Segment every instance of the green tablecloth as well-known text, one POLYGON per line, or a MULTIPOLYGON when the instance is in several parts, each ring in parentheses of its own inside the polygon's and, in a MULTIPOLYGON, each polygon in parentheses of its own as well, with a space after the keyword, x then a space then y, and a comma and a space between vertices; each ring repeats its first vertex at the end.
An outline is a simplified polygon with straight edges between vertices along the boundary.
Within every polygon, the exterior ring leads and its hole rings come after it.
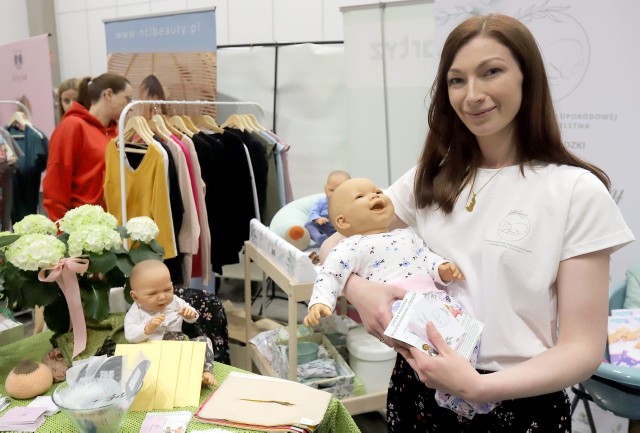
MULTIPOLYGON (((0 394, 7 396, 4 386, 6 377, 12 368, 22 359, 30 359, 36 361, 41 361, 45 354, 49 352, 52 347, 49 340, 53 333, 47 331, 32 337, 26 338, 5 346, 0 347, 0 394)), ((319 433, 359 433, 360 431, 348 412, 339 400, 332 398, 320 428, 319 433)), ((72 424, 61 412, 48 418, 46 422, 36 432, 72 432, 77 431, 72 424)), ((121 432, 138 433, 146 413, 144 412, 129 412, 122 427, 121 432)), ((215 363, 214 372, 217 379, 221 384, 231 371, 244 371, 224 364, 215 363)), ((194 431, 212 429, 215 425, 200 422, 192 418, 188 431, 194 431)), ((27 406, 31 400, 17 400, 13 399, 10 407, 27 406)), ((200 398, 201 405, 213 390, 209 388, 203 388, 200 398)), ((182 407, 173 410, 190 410, 193 414, 198 407, 182 407)), ((236 432, 247 432, 250 430, 221 427, 236 432)), ((45 395, 50 395, 56 384, 45 395)))

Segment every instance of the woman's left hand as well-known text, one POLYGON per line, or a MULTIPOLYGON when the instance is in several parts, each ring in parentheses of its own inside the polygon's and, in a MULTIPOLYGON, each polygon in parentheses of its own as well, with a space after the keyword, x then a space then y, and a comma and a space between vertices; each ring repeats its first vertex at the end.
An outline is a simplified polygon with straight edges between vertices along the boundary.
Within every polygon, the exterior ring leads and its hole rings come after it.
POLYGON ((395 347, 396 351, 401 354, 417 374, 421 382, 430 388, 446 392, 457 396, 469 401, 483 401, 477 390, 481 375, 474 369, 469 361, 460 355, 446 343, 434 324, 430 322, 427 325, 427 335, 440 355, 434 356, 429 356, 419 349, 411 346, 395 347))

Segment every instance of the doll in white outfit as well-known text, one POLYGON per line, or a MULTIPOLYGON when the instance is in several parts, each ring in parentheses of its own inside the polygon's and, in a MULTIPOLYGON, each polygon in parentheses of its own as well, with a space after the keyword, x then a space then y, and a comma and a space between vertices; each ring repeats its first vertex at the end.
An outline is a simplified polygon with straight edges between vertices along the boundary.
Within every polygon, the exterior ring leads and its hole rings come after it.
MULTIPOLYGON (((183 340, 187 338, 182 332, 182 326, 183 320, 189 323, 193 323, 198 319, 199 315, 197 311, 183 300, 173 294, 173 286, 169 271, 165 264, 158 260, 146 260, 135 265, 132 270, 130 278, 131 296, 134 302, 125 316, 125 338, 131 343, 138 343, 148 340, 183 340)), ((213 365, 213 354, 212 345, 208 338, 203 336, 195 339, 197 341, 205 341, 207 345, 205 353, 205 364, 202 379, 203 384, 210 385, 218 385, 212 373, 213 365)))
MULTIPOLYGON (((441 300, 451 308, 462 311, 461 305, 444 291, 437 287, 434 282, 444 286, 456 279, 465 279, 457 266, 429 250, 422 239, 413 230, 407 229, 388 230, 394 215, 393 203, 370 179, 356 178, 346 181, 336 188, 329 203, 329 215, 334 226, 339 233, 345 236, 328 255, 316 278, 307 314, 303 323, 308 326, 316 326, 321 318, 332 314, 348 278, 353 272, 371 281, 389 283, 413 291, 423 293, 437 291, 441 300)), ((448 394, 437 392, 436 399, 441 406, 450 408, 461 415, 471 418, 476 413, 486 413, 497 407, 496 403, 471 404, 448 394)), ((473 363, 478 352, 476 347, 473 363)))

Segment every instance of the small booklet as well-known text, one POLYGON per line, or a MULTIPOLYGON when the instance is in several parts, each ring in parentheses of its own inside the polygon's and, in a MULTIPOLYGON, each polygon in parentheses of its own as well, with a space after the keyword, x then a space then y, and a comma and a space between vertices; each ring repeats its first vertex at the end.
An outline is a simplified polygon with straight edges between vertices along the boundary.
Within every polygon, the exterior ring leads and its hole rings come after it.
POLYGON ((175 412, 147 412, 139 433, 185 433, 192 417, 192 413, 188 411, 177 411, 175 412))
POLYGON ((428 354, 436 354, 437 352, 427 337, 426 328, 428 321, 433 323, 449 346, 453 348, 466 359, 471 359, 473 351, 478 343, 483 328, 483 324, 450 304, 443 302, 438 292, 419 293, 413 292, 408 292, 400 304, 384 334, 390 337, 418 348, 428 354))

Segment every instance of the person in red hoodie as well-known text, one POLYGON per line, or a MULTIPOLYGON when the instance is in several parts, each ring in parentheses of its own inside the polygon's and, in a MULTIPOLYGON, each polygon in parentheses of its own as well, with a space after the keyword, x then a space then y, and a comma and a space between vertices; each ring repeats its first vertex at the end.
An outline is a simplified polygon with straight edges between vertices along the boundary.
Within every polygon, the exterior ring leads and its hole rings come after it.
POLYGON ((56 221, 62 218, 67 211, 84 204, 100 205, 106 209, 103 194, 103 187, 105 167, 105 148, 110 139, 117 135, 116 126, 120 115, 125 106, 132 100, 133 89, 130 83, 125 77, 112 73, 105 73, 95 78, 85 77, 79 83, 77 102, 73 103, 53 132, 49 144, 49 155, 43 185, 43 205, 51 220, 56 221))

